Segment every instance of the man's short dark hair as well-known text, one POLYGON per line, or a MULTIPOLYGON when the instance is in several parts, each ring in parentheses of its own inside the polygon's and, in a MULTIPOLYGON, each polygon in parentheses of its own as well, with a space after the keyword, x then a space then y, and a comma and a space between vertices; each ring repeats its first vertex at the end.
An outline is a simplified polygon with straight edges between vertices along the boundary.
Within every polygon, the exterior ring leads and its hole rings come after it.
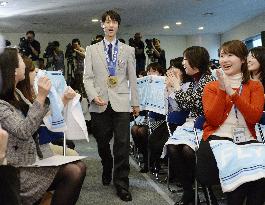
POLYGON ((72 44, 77 43, 80 45, 81 44, 79 39, 77 38, 72 40, 72 44))
POLYGON ((117 21, 119 26, 121 22, 121 18, 120 16, 116 11, 112 10, 109 10, 105 12, 102 16, 102 22, 104 23, 106 20, 107 16, 109 16, 111 20, 117 21))
POLYGON ((31 30, 29 31, 28 32, 27 30, 26 35, 31 34, 32 34, 34 38, 35 36, 35 32, 31 30))
POLYGON ((100 34, 98 34, 97 36, 96 34, 96 39, 100 39, 99 38, 103 40, 104 38, 104 36, 100 34))
POLYGON ((53 45, 56 47, 59 47, 60 45, 59 41, 53 41, 53 45))

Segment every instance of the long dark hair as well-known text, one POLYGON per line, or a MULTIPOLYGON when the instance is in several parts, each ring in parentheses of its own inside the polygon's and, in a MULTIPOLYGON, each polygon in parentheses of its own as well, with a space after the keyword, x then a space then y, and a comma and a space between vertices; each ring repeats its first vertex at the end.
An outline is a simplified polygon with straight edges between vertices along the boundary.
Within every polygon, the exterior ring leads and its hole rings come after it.
POLYGON ((25 64, 25 79, 19 82, 16 87, 21 91, 25 98, 29 100, 32 104, 34 100, 33 92, 32 94, 32 89, 30 83, 30 78, 29 74, 35 70, 35 67, 31 59, 25 56, 23 56, 23 60, 25 64))
POLYGON ((243 75, 242 80, 242 82, 243 84, 248 82, 250 79, 250 74, 248 70, 247 61, 247 59, 248 51, 246 46, 242 41, 238 40, 230 40, 232 41, 228 41, 222 44, 221 48, 219 49, 220 53, 222 51, 227 54, 228 53, 229 53, 233 54, 239 58, 243 61, 241 68, 241 71, 243 75))
MULTIPOLYGON (((253 48, 249 50, 249 51, 254 58, 259 62, 260 66, 258 72, 260 74, 259 79, 265 88, 265 47, 261 46, 259 46, 254 48, 253 48)), ((250 72, 251 77, 253 75, 251 71, 250 72)))
POLYGON ((0 54, 0 68, 2 76, 2 89, 0 92, 0 99, 5 101, 9 103, 15 107, 16 108, 22 111, 24 115, 26 115, 29 107, 23 100, 19 99, 16 98, 15 93, 15 72, 19 65, 18 54, 18 50, 15 48, 5 48, 2 54, 0 54))

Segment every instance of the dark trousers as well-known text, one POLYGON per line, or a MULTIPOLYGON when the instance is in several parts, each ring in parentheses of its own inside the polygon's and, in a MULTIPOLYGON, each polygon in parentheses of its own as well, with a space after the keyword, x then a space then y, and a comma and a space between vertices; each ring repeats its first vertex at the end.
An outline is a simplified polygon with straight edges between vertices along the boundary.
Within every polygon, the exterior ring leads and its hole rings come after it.
MULTIPOLYGON (((170 135, 169 134, 166 122, 163 122, 158 128, 153 131, 149 137, 149 141, 150 157, 150 162, 152 163, 159 160, 162 154, 164 146, 168 139, 170 135)), ((171 124, 170 126, 171 132, 174 132, 175 128, 176 130, 177 125, 171 124)))
POLYGON ((113 147, 114 163, 113 182, 116 187, 127 189, 129 188, 129 179, 128 177, 130 169, 129 164, 129 148, 130 144, 129 133, 130 132, 129 123, 130 121, 129 112, 115 112, 109 104, 106 110, 102 113, 91 113, 92 131, 97 142, 99 156, 101 157, 103 168, 103 174, 107 175, 111 175, 112 171, 113 163, 113 158, 111 152, 110 145, 110 141, 114 135, 114 143, 113 147))
POLYGON ((20 195, 20 186, 19 173, 17 168, 8 165, 6 166, 0 166, 0 204, 3 205, 19 205, 21 204, 20 195))

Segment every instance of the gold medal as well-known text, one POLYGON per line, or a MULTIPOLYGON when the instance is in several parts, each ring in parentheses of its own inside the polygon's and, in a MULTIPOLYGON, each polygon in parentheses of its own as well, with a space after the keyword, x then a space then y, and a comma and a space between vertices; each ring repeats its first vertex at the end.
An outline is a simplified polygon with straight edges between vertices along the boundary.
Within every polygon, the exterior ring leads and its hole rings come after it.
POLYGON ((108 87, 112 88, 116 86, 117 86, 118 82, 118 80, 117 76, 109 76, 107 80, 108 87))

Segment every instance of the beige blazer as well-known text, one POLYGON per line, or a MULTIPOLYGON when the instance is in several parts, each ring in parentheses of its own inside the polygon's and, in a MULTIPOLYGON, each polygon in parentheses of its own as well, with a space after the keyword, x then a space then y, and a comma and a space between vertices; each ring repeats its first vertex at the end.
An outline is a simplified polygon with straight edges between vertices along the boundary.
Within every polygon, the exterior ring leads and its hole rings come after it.
POLYGON ((131 106, 139 106, 136 81, 136 74, 135 53, 134 48, 120 42, 118 42, 118 56, 116 69, 116 73, 118 80, 118 85, 112 88, 108 88, 107 81, 108 75, 107 64, 104 49, 103 41, 99 42, 86 48, 85 62, 84 79, 84 86, 88 96, 88 98, 91 103, 89 109, 90 112, 95 112, 99 113, 104 112, 107 106, 99 106, 94 103, 93 100, 96 96, 100 96, 103 100, 107 102, 109 101, 113 110, 117 112, 130 112, 131 106))

